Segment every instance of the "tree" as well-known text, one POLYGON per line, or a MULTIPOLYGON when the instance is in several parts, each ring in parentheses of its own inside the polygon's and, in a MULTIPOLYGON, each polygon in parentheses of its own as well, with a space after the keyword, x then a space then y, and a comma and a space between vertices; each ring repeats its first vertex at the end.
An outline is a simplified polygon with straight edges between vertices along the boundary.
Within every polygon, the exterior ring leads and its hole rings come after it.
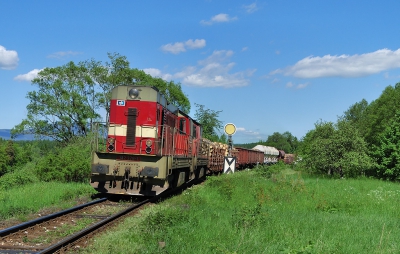
POLYGON ((104 109, 106 113, 106 120, 108 123, 110 107, 111 92, 114 87, 121 85, 139 85, 154 86, 160 90, 172 104, 177 106, 187 114, 190 110, 190 103, 186 95, 182 92, 180 84, 172 81, 168 82, 159 78, 154 78, 140 70, 130 68, 129 63, 125 56, 108 53, 109 62, 104 63, 93 59, 76 64, 72 61, 62 67, 46 68, 39 73, 38 77, 32 80, 32 84, 38 86, 38 90, 29 92, 27 97, 30 101, 27 107, 28 113, 26 119, 12 129, 12 135, 25 134, 34 134, 38 137, 45 136, 60 142, 67 143, 76 136, 86 136, 93 128, 92 122, 101 120, 99 110, 104 109))
POLYGON ((348 121, 339 120, 336 124, 329 122, 324 122, 320 121, 315 124, 315 129, 307 133, 302 142, 300 150, 303 163, 310 171, 331 174, 341 168, 347 177, 353 177, 365 174, 366 171, 373 167, 373 162, 367 153, 367 144, 361 136, 356 128, 348 121))
POLYGON ((365 111, 365 117, 363 120, 363 126, 361 127, 365 129, 365 138, 367 142, 371 145, 379 145, 379 135, 384 132, 386 128, 390 123, 395 116, 396 111, 400 108, 400 83, 397 83, 394 87, 390 86, 386 87, 382 93, 379 98, 369 104, 365 111))
POLYGON ((14 136, 19 133, 34 134, 37 136, 47 136, 55 140, 62 142, 67 142, 76 135, 85 135, 91 130, 87 120, 98 118, 99 114, 95 112, 94 98, 94 84, 91 79, 87 74, 86 68, 82 65, 77 65, 72 62, 63 66, 54 68, 46 68, 39 73, 37 78, 32 80, 32 84, 37 85, 39 90, 28 92, 27 98, 31 101, 27 107, 28 114, 26 119, 12 129, 12 133, 14 136))
POLYGON ((400 180, 400 111, 397 111, 395 118, 391 121, 390 125, 386 127, 385 131, 378 138, 379 144, 373 147, 373 154, 376 159, 377 163, 377 169, 376 174, 378 177, 390 180, 400 180))
POLYGON ((126 57, 116 53, 108 53, 109 60, 104 66, 102 62, 93 60, 83 62, 82 65, 84 65, 88 72, 90 77, 97 86, 96 99, 99 107, 104 109, 106 112, 106 121, 108 121, 109 117, 111 94, 112 89, 117 86, 122 85, 154 86, 162 93, 163 93, 168 101, 178 107, 179 109, 188 114, 190 111, 190 103, 188 98, 183 92, 180 84, 172 81, 166 81, 160 78, 154 77, 138 69, 129 67, 130 64, 126 57))
POLYGON ((204 105, 196 104, 195 102, 195 106, 197 107, 195 114, 196 121, 200 123, 202 126, 203 133, 203 137, 215 142, 219 141, 219 139, 218 130, 222 128, 222 123, 218 118, 220 112, 223 112, 221 111, 216 111, 208 109, 205 108, 204 105))
POLYGON ((290 132, 287 131, 282 134, 278 132, 274 132, 272 135, 268 136, 267 140, 265 141, 265 145, 274 147, 280 150, 284 150, 287 153, 294 153, 296 150, 298 146, 299 142, 297 138, 290 133, 290 132))

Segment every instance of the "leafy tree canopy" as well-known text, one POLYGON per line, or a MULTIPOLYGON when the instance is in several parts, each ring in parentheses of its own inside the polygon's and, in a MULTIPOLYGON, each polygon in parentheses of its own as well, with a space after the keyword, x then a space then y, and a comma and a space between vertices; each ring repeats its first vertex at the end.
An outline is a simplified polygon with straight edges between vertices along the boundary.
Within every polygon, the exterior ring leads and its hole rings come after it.
MULTIPOLYGON (((220 140, 220 138, 218 134, 219 131, 222 127, 222 122, 218 119, 220 111, 216 111, 209 109, 207 109, 202 105, 194 103, 197 108, 197 109, 195 113, 195 118, 197 122, 198 122, 202 125, 203 133, 203 137, 215 142, 221 141, 220 140)), ((225 139, 222 137, 221 135, 221 139, 225 139)))
POLYGON ((100 121, 100 111, 105 109, 107 122, 110 107, 111 89, 119 85, 138 85, 155 86, 166 96, 169 101, 177 106, 187 114, 190 110, 190 103, 186 95, 182 92, 180 84, 176 84, 172 81, 167 82, 159 78, 154 78, 140 70, 130 68, 129 63, 125 56, 109 53, 108 57, 110 61, 105 63, 93 60, 84 61, 77 64, 70 62, 63 66, 52 68, 46 68, 40 72, 36 78, 32 80, 32 84, 37 86, 37 90, 28 93, 27 97, 30 101, 27 107, 27 117, 19 124, 12 129, 12 135, 23 134, 34 134, 38 137, 46 136, 63 143, 67 143, 76 136, 86 136, 91 130, 93 121, 100 121))
POLYGON ((367 154, 367 144, 361 136, 358 131, 350 122, 341 120, 335 124, 331 122, 316 122, 314 130, 308 132, 302 141, 300 149, 303 164, 311 171, 315 172, 331 174, 338 171, 341 168, 346 176, 356 176, 365 174, 365 171, 373 167, 373 163, 371 159, 367 154))
POLYGON ((400 107, 400 83, 397 83, 394 87, 390 86, 386 87, 379 98, 369 104, 365 111, 365 115, 363 119, 361 128, 365 129, 365 138, 367 142, 371 145, 379 145, 379 135, 384 132, 386 128, 395 117, 395 113, 400 107))
POLYGON ((398 110, 395 116, 391 121, 384 131, 379 135, 378 140, 378 145, 373 147, 373 155, 376 159, 378 165, 377 166, 376 177, 392 180, 400 180, 400 111, 398 110))

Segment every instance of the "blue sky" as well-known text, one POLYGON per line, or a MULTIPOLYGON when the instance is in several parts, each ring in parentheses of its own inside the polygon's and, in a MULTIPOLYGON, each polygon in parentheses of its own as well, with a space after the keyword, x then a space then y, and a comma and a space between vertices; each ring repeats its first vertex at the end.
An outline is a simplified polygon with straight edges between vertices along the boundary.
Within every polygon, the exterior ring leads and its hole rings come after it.
POLYGON ((300 139, 320 120, 335 122, 351 105, 364 99, 370 102, 378 98, 386 86, 400 82, 400 0, 367 1, 355 0, 313 0, 237 1, 233 0, 151 1, 12 1, 0 0, 0 129, 9 129, 20 123, 26 116, 27 93, 36 88, 29 82, 42 68, 61 66, 71 61, 77 62, 91 59, 106 62, 108 52, 115 52, 127 57, 132 68, 138 68, 154 76, 182 83, 182 89, 192 104, 192 117, 195 111, 195 102, 215 111, 222 111, 219 116, 223 123, 234 123, 238 129, 233 138, 234 143, 248 143, 266 139, 271 133, 288 131, 300 139))

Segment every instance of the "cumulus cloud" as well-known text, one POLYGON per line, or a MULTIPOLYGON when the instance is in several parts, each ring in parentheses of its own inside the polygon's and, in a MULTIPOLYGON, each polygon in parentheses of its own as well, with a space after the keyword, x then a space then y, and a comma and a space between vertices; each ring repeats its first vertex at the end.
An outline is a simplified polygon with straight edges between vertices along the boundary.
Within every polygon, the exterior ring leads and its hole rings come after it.
POLYGON ((183 84, 190 86, 213 87, 223 87, 227 88, 234 87, 239 87, 248 85, 249 81, 246 77, 251 77, 256 70, 242 71, 243 72, 230 73, 231 69, 235 66, 235 63, 229 61, 230 57, 233 55, 233 51, 227 50, 222 50, 220 51, 214 51, 212 55, 205 59, 198 62, 198 66, 195 68, 187 68, 188 71, 182 81, 183 84))
POLYGON ((151 75, 152 77, 156 77, 160 78, 164 80, 172 80, 172 75, 167 73, 162 73, 161 70, 154 68, 147 68, 142 70, 147 74, 151 75))
POLYGON ((26 81, 30 82, 33 79, 37 77, 38 73, 42 70, 44 69, 35 69, 25 74, 22 74, 15 77, 14 80, 21 81, 26 81))
POLYGON ((299 61, 294 65, 283 69, 278 69, 270 73, 273 75, 282 73, 283 75, 301 78, 339 77, 359 77, 366 76, 382 72, 383 71, 396 68, 400 68, 400 49, 393 51, 386 49, 381 49, 374 52, 357 55, 343 55, 337 56, 327 55, 320 57, 309 56, 299 61))
POLYGON ((8 50, 4 47, 0 45, 0 68, 2 69, 9 70, 14 69, 17 67, 19 59, 18 57, 18 53, 16 51, 12 50, 8 50))
POLYGON ((236 130, 236 134, 234 134, 238 137, 241 137, 246 139, 247 140, 257 140, 257 141, 261 139, 262 138, 262 134, 256 131, 248 130, 247 130, 243 127, 237 127, 236 130))
POLYGON ((197 49, 202 48, 206 46, 206 41, 203 39, 196 39, 194 40, 190 39, 185 42, 177 42, 172 44, 168 44, 161 46, 161 50, 165 52, 168 52, 174 54, 178 54, 182 52, 184 52, 188 49, 197 49))
POLYGON ((308 86, 309 85, 308 81, 307 83, 298 84, 295 84, 291 82, 288 82, 286 85, 287 88, 302 89, 308 86))
POLYGON ((258 8, 256 2, 253 3, 249 5, 244 5, 243 7, 246 11, 248 13, 253 13, 258 10, 258 8))
POLYGON ((174 74, 165 74, 161 71, 157 69, 144 69, 145 72, 153 76, 160 77, 166 80, 176 79, 180 79, 182 84, 189 86, 208 87, 223 87, 228 88, 245 86, 249 84, 249 80, 246 78, 253 75, 256 70, 250 70, 232 73, 230 72, 235 65, 235 63, 230 61, 230 57, 234 54, 233 51, 227 50, 221 50, 219 51, 214 51, 212 55, 203 60, 199 61, 196 66, 188 66, 174 74))
POLYGON ((81 52, 69 51, 58 51, 60 52, 56 52, 47 56, 49 58, 55 58, 60 59, 66 56, 77 55, 82 54, 81 52))
POLYGON ((211 19, 207 20, 201 20, 200 23, 204 25, 211 25, 215 23, 230 22, 238 19, 236 18, 238 17, 231 17, 227 14, 222 13, 214 16, 211 19))

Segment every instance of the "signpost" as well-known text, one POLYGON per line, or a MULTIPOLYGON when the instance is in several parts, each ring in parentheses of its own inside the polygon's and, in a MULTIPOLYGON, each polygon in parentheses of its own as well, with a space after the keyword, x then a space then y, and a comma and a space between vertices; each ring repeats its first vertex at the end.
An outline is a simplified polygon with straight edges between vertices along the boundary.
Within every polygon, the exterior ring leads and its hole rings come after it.
POLYGON ((224 173, 230 174, 228 173, 234 173, 236 164, 236 157, 233 157, 231 153, 231 151, 233 148, 232 135, 235 134, 236 130, 236 126, 232 123, 228 123, 227 125, 226 123, 224 130, 227 135, 228 135, 228 156, 225 156, 224 171, 224 173))

